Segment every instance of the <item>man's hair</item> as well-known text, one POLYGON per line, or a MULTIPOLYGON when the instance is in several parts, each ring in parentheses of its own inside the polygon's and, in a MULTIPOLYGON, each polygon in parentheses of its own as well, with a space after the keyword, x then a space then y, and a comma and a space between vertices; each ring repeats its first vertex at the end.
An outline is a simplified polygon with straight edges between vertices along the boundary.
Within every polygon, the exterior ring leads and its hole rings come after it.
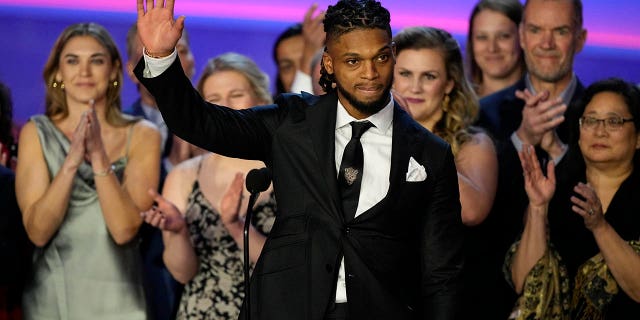
MULTIPOLYGON (((574 10, 573 15, 574 13, 573 21, 575 25, 574 26, 576 32, 580 31, 583 27, 583 5, 581 0, 571 0, 572 5, 574 10)), ((526 12, 526 9, 530 1, 531 0, 526 0, 528 1, 525 1, 523 12, 526 12)), ((524 15, 523 17, 523 22, 524 20, 524 15)))
MULTIPOLYGON (((360 29, 380 29, 386 31, 390 40, 392 35, 390 24, 390 14, 388 10, 382 6, 380 2, 373 0, 341 0, 335 5, 330 5, 327 10, 323 22, 328 43, 346 33, 360 29)), ((322 64, 321 73, 320 84, 326 92, 330 92, 334 90, 333 84, 335 80, 334 76, 327 73, 322 64)))
POLYGON ((326 32, 328 38, 336 38, 344 34, 357 29, 381 29, 386 31, 391 38, 390 15, 389 11, 380 4, 380 2, 372 0, 341 0, 336 5, 328 7, 323 21, 325 34, 326 32))

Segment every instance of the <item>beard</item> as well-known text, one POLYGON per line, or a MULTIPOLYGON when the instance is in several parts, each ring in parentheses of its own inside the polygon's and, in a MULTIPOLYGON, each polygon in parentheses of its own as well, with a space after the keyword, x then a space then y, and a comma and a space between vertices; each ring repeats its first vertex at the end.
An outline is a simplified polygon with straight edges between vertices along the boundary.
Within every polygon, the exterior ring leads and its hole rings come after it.
POLYGON ((372 115, 378 112, 384 108, 388 102, 390 98, 390 92, 392 84, 392 81, 387 84, 379 98, 375 100, 368 102, 362 101, 357 98, 352 94, 345 89, 337 82, 335 82, 338 92, 356 109, 360 112, 367 115, 372 115))

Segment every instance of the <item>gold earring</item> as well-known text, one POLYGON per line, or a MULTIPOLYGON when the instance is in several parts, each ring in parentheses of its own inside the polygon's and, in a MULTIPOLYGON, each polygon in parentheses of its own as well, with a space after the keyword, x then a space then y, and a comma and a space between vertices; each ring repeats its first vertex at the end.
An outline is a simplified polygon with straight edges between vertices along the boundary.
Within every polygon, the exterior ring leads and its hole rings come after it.
POLYGON ((443 100, 442 104, 442 108, 444 112, 448 112, 449 110, 449 108, 450 98, 448 93, 446 93, 443 100))
POLYGON ((117 80, 114 80, 113 82, 113 86, 114 88, 118 86, 118 84, 119 84, 117 80))

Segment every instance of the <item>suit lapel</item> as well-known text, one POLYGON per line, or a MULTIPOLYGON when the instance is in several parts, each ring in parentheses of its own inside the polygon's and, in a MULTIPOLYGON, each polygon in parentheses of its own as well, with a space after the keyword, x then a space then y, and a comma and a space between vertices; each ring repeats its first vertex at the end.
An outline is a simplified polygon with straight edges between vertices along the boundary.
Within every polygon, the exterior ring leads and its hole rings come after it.
POLYGON ((412 155, 410 146, 415 145, 414 141, 415 137, 415 123, 409 115, 396 104, 394 105, 393 128, 391 160, 390 185, 388 195, 395 191, 399 190, 400 185, 406 181, 406 173, 408 168, 409 160, 412 155))
POLYGON ((313 106, 307 109, 307 120, 309 123, 310 133, 321 173, 326 184, 328 194, 331 199, 330 209, 340 220, 344 219, 341 213, 340 197, 337 185, 337 175, 335 165, 335 128, 337 108, 337 96, 334 92, 321 97, 313 106))
POLYGON ((410 157, 414 155, 416 143, 416 127, 418 124, 403 110, 396 104, 394 104, 392 145, 389 184, 389 189, 386 196, 377 204, 354 219, 356 221, 362 221, 376 215, 381 212, 388 212, 387 208, 398 198, 396 194, 402 191, 402 187, 406 182, 406 174, 408 167, 410 157))

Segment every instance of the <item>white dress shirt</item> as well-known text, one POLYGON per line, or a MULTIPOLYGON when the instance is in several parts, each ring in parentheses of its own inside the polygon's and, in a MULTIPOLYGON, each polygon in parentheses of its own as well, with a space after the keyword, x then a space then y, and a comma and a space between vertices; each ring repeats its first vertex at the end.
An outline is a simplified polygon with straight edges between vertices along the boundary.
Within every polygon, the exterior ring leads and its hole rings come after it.
MULTIPOLYGON (((342 103, 338 101, 336 120, 335 147, 336 179, 338 175, 344 149, 351 138, 352 132, 350 122, 368 120, 375 126, 365 131, 360 140, 363 148, 364 161, 362 181, 358 205, 355 215, 356 217, 380 202, 388 194, 391 162, 393 121, 393 98, 389 103, 377 113, 365 119, 357 120, 348 114, 342 103)), ((341 261, 336 290, 336 303, 347 302, 344 261, 341 261)))

